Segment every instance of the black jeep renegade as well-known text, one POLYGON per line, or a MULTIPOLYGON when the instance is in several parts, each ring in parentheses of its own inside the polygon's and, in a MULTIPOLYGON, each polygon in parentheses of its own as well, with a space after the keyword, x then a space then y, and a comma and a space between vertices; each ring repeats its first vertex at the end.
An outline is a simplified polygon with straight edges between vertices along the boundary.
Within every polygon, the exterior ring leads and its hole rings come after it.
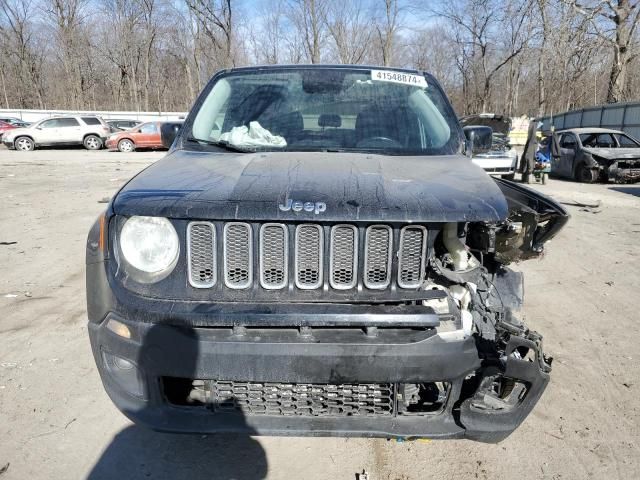
POLYGON ((215 75, 201 94, 180 131, 162 131, 170 153, 123 185, 92 229, 87 242, 87 299, 91 346, 104 386, 114 403, 133 420, 158 430, 181 432, 243 431, 271 435, 296 435, 464 438, 493 442, 504 439, 524 420, 549 382, 551 360, 542 353, 542 338, 519 321, 523 298, 522 275, 506 267, 511 262, 535 257, 568 220, 567 212, 554 201, 514 183, 490 177, 470 160, 471 153, 491 149, 490 127, 461 128, 444 93, 433 77, 422 72, 355 66, 272 66, 224 70, 215 75))

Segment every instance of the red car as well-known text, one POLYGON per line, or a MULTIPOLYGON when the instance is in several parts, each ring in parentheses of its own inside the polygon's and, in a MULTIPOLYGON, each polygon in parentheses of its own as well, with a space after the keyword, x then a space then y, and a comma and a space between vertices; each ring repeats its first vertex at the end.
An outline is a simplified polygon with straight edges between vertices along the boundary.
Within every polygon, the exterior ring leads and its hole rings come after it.
POLYGON ((164 148, 161 141, 160 127, 164 122, 155 121, 153 122, 147 122, 125 131, 115 133, 109 136, 106 141, 106 147, 110 150, 117 150, 121 152, 131 152, 137 149, 160 149, 164 148))
POLYGON ((6 122, 2 121, 0 121, 0 140, 6 131, 11 130, 17 128, 16 126, 6 122))

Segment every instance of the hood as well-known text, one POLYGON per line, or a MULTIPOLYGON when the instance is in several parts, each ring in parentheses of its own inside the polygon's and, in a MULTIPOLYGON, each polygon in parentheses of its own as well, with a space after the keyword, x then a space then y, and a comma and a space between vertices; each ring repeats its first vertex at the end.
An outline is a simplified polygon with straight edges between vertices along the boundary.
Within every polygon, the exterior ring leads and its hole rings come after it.
POLYGON ((640 148, 597 148, 583 147, 584 150, 589 153, 603 158, 611 160, 618 159, 623 159, 640 158, 640 148))
POLYGON ((495 134, 506 136, 508 136, 511 128, 511 118, 507 116, 497 115, 488 116, 486 115, 471 115, 460 118, 460 122, 462 126, 487 126, 491 128, 495 134))
POLYGON ((116 214, 161 216, 175 218, 236 220, 416 222, 499 221, 506 218, 508 211, 506 200, 495 182, 480 168, 465 157, 457 155, 437 157, 409 157, 354 153, 288 152, 253 153, 249 154, 194 152, 177 150, 144 170, 123 187, 113 200, 112 207, 116 214), (285 208, 289 202, 324 203, 326 208, 297 211, 285 208))

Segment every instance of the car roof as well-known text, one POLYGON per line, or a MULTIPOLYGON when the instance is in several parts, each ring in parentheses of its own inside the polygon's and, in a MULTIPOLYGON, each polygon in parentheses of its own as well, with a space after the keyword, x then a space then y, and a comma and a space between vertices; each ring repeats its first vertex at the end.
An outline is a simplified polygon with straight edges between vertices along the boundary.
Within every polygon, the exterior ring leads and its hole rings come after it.
POLYGON ((321 69, 327 69, 364 70, 386 70, 402 72, 408 72, 420 74, 426 73, 421 70, 410 68, 402 68, 377 65, 333 64, 281 64, 277 65, 264 65, 240 67, 236 67, 224 70, 227 72, 242 72, 268 70, 282 70, 321 69))
POLYGON ((603 128, 593 127, 582 127, 578 128, 572 128, 559 130, 555 133, 565 133, 570 132, 578 134, 599 133, 609 133, 624 134, 625 132, 619 130, 603 128))

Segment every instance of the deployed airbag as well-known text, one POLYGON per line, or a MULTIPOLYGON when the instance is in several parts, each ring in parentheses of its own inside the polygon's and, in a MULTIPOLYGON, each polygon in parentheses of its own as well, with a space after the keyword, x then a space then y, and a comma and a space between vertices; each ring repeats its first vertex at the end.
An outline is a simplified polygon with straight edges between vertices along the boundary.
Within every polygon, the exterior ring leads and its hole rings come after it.
POLYGON ((273 134, 261 126, 257 121, 249 122, 249 127, 241 126, 232 128, 231 131, 223 133, 220 137, 220 141, 225 141, 232 145, 243 146, 255 146, 284 147, 288 144, 283 137, 273 134))

